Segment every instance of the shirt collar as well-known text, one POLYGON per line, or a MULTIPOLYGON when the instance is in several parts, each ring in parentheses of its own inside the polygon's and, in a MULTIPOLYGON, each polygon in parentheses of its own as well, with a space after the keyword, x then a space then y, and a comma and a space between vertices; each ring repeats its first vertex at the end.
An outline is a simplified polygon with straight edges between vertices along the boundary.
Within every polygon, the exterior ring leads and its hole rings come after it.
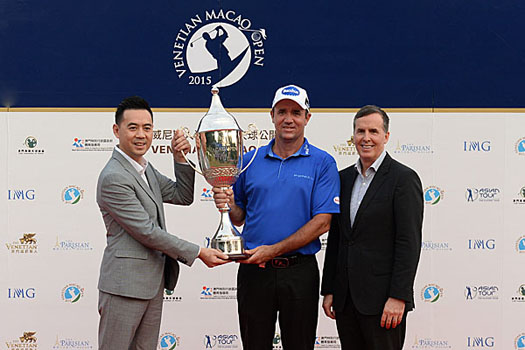
MULTIPOLYGON (((303 144, 299 149, 299 150, 289 157, 304 156, 310 156, 310 145, 306 137, 304 140, 303 144)), ((272 139, 268 145, 266 156, 282 159, 280 157, 273 152, 273 146, 275 142, 275 138, 273 139, 272 139)))
MULTIPOLYGON (((383 151, 381 154, 375 161, 367 170, 367 174, 370 169, 371 169, 375 172, 373 173, 377 172, 383 161, 386 156, 386 150, 383 150, 383 151)), ((362 161, 358 160, 355 165, 356 168, 359 174, 362 175, 362 167, 361 162, 362 161)))
POLYGON ((145 174, 146 169, 148 165, 148 161, 144 158, 142 158, 143 164, 140 163, 131 158, 130 156, 125 153, 116 145, 115 148, 125 159, 129 161, 129 162, 138 173, 142 176, 145 174))

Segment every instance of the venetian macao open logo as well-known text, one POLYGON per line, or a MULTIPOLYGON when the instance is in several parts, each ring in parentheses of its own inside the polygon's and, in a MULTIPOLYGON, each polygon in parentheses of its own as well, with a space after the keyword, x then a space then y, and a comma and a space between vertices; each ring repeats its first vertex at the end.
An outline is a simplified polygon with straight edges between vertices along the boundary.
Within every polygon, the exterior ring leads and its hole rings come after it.
POLYGON ((179 344, 180 346, 180 337, 176 336, 175 334, 170 332, 166 332, 161 335, 159 339, 158 345, 158 349, 161 350, 171 350, 175 349, 179 344))
POLYGON ((437 302, 442 296, 443 294, 443 289, 437 285, 435 284, 428 284, 422 289, 421 296, 422 300, 426 302, 433 303, 437 302))
POLYGON ((76 204, 83 198, 84 190, 77 186, 72 185, 65 187, 62 193, 62 199, 64 203, 69 204, 76 204))
POLYGON ((73 304, 77 302, 83 297, 84 293, 84 288, 76 284, 67 284, 62 290, 62 298, 65 302, 73 304))
POLYGON ((188 85, 215 85, 219 87, 226 87, 234 84, 244 77, 252 65, 260 67, 264 67, 264 43, 267 37, 265 28, 254 28, 250 19, 246 18, 232 10, 212 10, 196 15, 188 20, 181 27, 175 36, 173 47, 173 65, 179 79, 186 79, 188 85))
POLYGON ((444 195, 444 191, 439 188, 439 187, 434 186, 430 186, 425 189, 424 194, 424 199, 426 204, 435 205, 437 204, 443 199, 444 195))

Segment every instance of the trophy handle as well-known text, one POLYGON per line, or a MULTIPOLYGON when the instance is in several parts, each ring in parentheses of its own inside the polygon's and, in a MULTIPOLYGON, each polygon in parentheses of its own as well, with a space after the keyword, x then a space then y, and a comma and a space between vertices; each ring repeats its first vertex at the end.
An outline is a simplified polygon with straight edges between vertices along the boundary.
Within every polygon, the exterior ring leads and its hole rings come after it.
MULTIPOLYGON (((197 169, 189 159, 184 152, 181 152, 183 156, 186 161, 194 170, 195 171, 201 175, 204 176, 204 175, 201 171, 197 169)), ((183 133, 186 138, 188 138, 193 139, 194 137, 190 135, 189 129, 186 127, 181 127, 180 129, 183 133)))
POLYGON ((259 131, 257 127, 254 123, 250 123, 248 126, 249 131, 254 132, 256 132, 258 142, 257 143, 257 147, 253 156, 250 161, 239 173, 240 174, 246 170, 251 164, 254 160, 258 152, 260 145, 260 141, 261 139, 259 131))

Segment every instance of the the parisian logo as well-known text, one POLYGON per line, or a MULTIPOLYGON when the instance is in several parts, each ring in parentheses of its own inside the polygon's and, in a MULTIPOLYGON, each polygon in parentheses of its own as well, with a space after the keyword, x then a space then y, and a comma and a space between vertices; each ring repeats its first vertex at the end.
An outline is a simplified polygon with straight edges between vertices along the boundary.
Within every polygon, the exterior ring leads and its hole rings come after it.
POLYGON ((333 145, 333 148, 336 155, 343 156, 354 156, 358 155, 356 147, 354 143, 353 137, 352 137, 344 143, 340 143, 336 145, 333 145))
POLYGON ((10 342, 6 342, 7 348, 8 349, 30 349, 37 350, 38 348, 38 343, 36 335, 37 332, 33 331, 29 331, 27 332, 23 332, 22 336, 21 336, 14 340, 10 342))
POLYGON ((514 302, 525 302, 525 284, 523 284, 519 286, 517 292, 516 290, 516 295, 511 298, 511 301, 514 302))
POLYGON ((422 288, 421 296, 422 300, 426 302, 433 303, 437 302, 439 299, 443 297, 443 289, 437 285, 435 284, 429 284, 422 288))
POLYGON ((63 301, 69 303, 73 304, 78 302, 84 295, 84 288, 76 284, 68 284, 63 288, 61 293, 63 301))
POLYGON ((467 202, 473 202, 477 201, 482 202, 499 202, 500 200, 499 196, 501 192, 499 188, 467 188, 465 192, 465 198, 467 202))
POLYGON ((524 350, 525 348, 525 333, 522 333, 515 337, 514 343, 515 349, 524 350))
POLYGON ((11 243, 6 243, 7 248, 11 254, 38 254, 38 246, 36 237, 36 233, 23 233, 22 236, 18 240, 11 243))
POLYGON ((203 341, 205 349, 236 349, 240 348, 240 340, 238 335, 234 334, 221 334, 217 335, 213 334, 205 334, 203 341))
POLYGON ((497 286, 493 285, 489 286, 490 285, 483 285, 477 286, 471 285, 466 287, 464 292, 466 300, 472 300, 476 299, 485 300, 495 300, 499 299, 498 293, 499 289, 497 286))
POLYGON ((514 204, 525 204, 525 186, 523 187, 522 187, 518 193, 518 197, 514 198, 513 201, 514 204))
POLYGON ((471 336, 467 337, 467 346, 469 349, 472 348, 490 348, 494 347, 495 343, 495 338, 491 336, 487 337, 477 336, 469 337, 471 336))
POLYGON ((61 240, 57 235, 54 247, 51 249, 54 251, 92 251, 93 247, 90 242, 86 241, 74 241, 69 239, 61 240))
POLYGON ((519 238, 516 243, 516 251, 519 253, 525 253, 525 235, 519 238))
POLYGON ((496 248, 496 243, 495 239, 468 239, 467 243, 469 244, 467 246, 469 250, 495 250, 496 248))
POLYGON ((72 151, 85 151, 106 152, 114 150, 114 141, 109 138, 86 138, 74 137, 72 144, 72 151))
POLYGON ((430 186, 424 189, 424 196, 425 204, 434 205, 438 204, 444 197, 444 191, 439 188, 439 187, 434 186, 430 186))
POLYGON ((267 37, 265 29, 253 27, 250 19, 232 10, 221 9, 217 10, 212 9, 196 15, 187 20, 176 35, 173 47, 173 65, 179 79, 183 79, 189 85, 212 85, 220 87, 226 87, 234 84, 244 77, 251 66, 264 67, 264 43, 267 37))
POLYGON ((205 300, 219 300, 236 299, 236 295, 237 287, 211 287, 203 286, 200 295, 200 299, 205 300))
POLYGON ((431 240, 425 240, 427 241, 422 241, 422 244, 421 249, 424 251, 451 251, 452 249, 449 242, 435 242, 431 240))
POLYGON ((28 154, 32 155, 37 154, 44 154, 45 150, 38 147, 37 148, 38 142, 38 141, 36 137, 32 136, 28 136, 24 141, 23 145, 26 147, 18 149, 18 154, 28 154))
POLYGON ((316 336, 314 346, 315 349, 340 349, 341 347, 340 341, 338 336, 316 336))
POLYGON ((158 349, 163 350, 172 350, 176 348, 178 346, 180 346, 180 337, 175 335, 175 334, 170 332, 166 332, 162 334, 161 335, 158 342, 158 349))
POLYGON ((180 296, 174 295, 174 291, 170 290, 164 289, 163 301, 167 303, 174 302, 182 302, 182 297, 180 296))
POLYGON ((525 155, 525 137, 521 137, 515 144, 515 152, 519 155, 525 155))
POLYGON ((490 152, 491 150, 491 141, 487 140, 482 141, 476 140, 474 141, 464 141, 463 144, 463 150, 466 152, 490 152))
POLYGON ((425 144, 417 144, 409 143, 405 144, 401 143, 398 139, 395 150, 394 149, 393 153, 400 154, 428 154, 433 153, 433 150, 431 145, 425 144))
POLYGON ((81 199, 83 199, 84 190, 77 186, 71 185, 63 189, 62 194, 62 199, 64 203, 73 205, 79 203, 81 199))
POLYGON ((57 334, 55 344, 52 348, 54 350, 65 350, 76 349, 81 350, 92 349, 96 349, 94 342, 86 339, 76 339, 68 337, 66 338, 60 338, 57 334))
POLYGON ((279 333, 275 333, 272 343, 273 347, 272 350, 282 350, 283 348, 281 342, 281 337, 279 333))
POLYGON ((32 201, 36 199, 36 194, 34 189, 13 189, 15 190, 8 189, 7 192, 7 199, 13 201, 32 201))
POLYGON ((36 291, 35 288, 31 287, 32 288, 8 288, 7 293, 8 300, 9 299, 35 299, 36 295, 36 291))
POLYGON ((421 338, 416 335, 413 344, 411 348, 414 349, 427 349, 431 350, 438 349, 449 349, 452 347, 451 346, 448 340, 444 339, 435 339, 427 337, 421 338))
POLYGON ((213 192, 211 188, 203 188, 201 193, 200 200, 203 201, 213 201, 213 192))

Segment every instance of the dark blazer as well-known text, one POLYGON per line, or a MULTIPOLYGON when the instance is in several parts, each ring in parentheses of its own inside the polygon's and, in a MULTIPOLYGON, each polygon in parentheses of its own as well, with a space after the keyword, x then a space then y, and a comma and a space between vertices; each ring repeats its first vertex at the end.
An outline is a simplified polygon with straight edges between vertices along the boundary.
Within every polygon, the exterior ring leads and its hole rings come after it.
POLYGON ((340 172, 341 190, 340 213, 333 216, 328 238, 328 243, 325 258, 321 291, 322 295, 334 294, 333 307, 336 312, 342 310, 348 297, 349 289, 354 304, 359 312, 366 315, 380 315, 389 296, 406 301, 405 310, 410 311, 414 306, 413 285, 420 254, 423 216, 423 196, 421 182, 418 176, 413 170, 394 160, 387 154, 372 181, 357 212, 353 228, 350 221, 350 203, 353 185, 358 174, 354 164, 340 172))

